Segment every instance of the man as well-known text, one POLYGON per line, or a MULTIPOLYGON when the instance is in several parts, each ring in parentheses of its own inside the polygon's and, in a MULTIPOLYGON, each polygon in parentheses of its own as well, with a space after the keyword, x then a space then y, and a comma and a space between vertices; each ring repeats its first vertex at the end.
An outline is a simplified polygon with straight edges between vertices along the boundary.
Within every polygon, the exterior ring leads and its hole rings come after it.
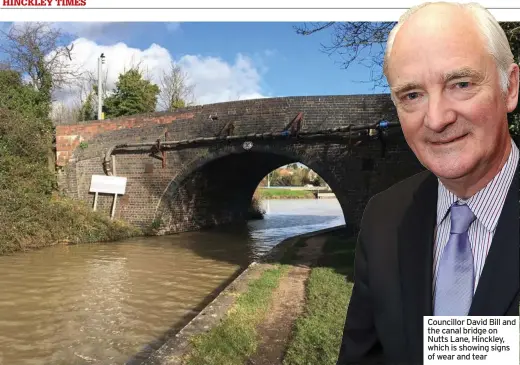
POLYGON ((365 210, 356 248, 354 287, 348 310, 338 364, 378 363, 387 364, 423 364, 423 316, 436 315, 519 315, 519 213, 518 150, 508 131, 507 114, 517 107, 519 82, 519 67, 515 64, 505 34, 489 12, 474 4, 433 3, 411 9, 390 33, 386 51, 384 69, 406 141, 426 170, 371 198, 365 210))

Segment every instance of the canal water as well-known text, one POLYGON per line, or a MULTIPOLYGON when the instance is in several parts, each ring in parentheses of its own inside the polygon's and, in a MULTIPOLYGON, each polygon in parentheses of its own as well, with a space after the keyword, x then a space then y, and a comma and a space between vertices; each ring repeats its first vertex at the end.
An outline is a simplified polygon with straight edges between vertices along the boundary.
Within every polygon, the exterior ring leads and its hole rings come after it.
POLYGON ((342 211, 337 199, 271 200, 263 203, 267 213, 264 220, 250 221, 246 226, 157 237, 135 238, 115 243, 51 247, 31 252, 0 257, 0 365, 37 365, 136 364, 152 350, 158 347, 167 335, 178 330, 201 309, 247 265, 267 252, 284 239, 299 234, 344 224, 342 211))

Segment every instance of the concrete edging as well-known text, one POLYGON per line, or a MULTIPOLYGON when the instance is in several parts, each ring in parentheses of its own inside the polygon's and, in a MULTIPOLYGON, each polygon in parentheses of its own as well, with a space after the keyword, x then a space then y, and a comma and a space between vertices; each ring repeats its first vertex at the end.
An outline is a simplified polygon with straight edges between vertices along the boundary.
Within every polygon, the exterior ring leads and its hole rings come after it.
POLYGON ((202 310, 180 330, 173 337, 169 339, 158 349, 151 354, 146 360, 142 362, 142 365, 181 365, 183 356, 190 350, 190 339, 192 336, 204 333, 208 331, 220 322, 225 316, 233 305, 238 294, 246 290, 249 282, 268 268, 269 264, 281 259, 287 250, 291 248, 302 238, 308 238, 346 228, 346 225, 340 225, 287 238, 283 240, 258 260, 251 263, 202 310))

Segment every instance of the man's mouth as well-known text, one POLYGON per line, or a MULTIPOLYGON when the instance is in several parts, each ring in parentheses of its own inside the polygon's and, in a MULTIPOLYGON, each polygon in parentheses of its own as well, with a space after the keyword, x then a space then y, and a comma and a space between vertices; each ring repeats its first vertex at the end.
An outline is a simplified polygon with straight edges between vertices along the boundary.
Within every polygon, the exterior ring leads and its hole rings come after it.
POLYGON ((463 140, 468 134, 467 132, 466 134, 460 135, 461 136, 447 138, 430 142, 434 145, 445 145, 457 142, 463 140))

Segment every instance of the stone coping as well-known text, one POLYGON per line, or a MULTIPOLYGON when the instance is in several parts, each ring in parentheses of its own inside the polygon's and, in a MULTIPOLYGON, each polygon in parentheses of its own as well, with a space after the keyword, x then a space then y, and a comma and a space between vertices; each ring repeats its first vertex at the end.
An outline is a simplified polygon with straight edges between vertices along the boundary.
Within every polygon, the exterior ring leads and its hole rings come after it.
POLYGON ((253 262, 248 266, 223 290, 219 293, 215 299, 211 302, 188 323, 172 337, 167 340, 162 346, 151 354, 141 365, 181 365, 183 357, 190 349, 190 337, 207 332, 221 321, 232 307, 238 294, 243 293, 248 288, 248 283, 257 278, 266 270, 282 258, 287 251, 303 238, 307 238, 343 229, 347 226, 340 225, 291 237, 283 240, 266 254, 258 260, 253 262))

